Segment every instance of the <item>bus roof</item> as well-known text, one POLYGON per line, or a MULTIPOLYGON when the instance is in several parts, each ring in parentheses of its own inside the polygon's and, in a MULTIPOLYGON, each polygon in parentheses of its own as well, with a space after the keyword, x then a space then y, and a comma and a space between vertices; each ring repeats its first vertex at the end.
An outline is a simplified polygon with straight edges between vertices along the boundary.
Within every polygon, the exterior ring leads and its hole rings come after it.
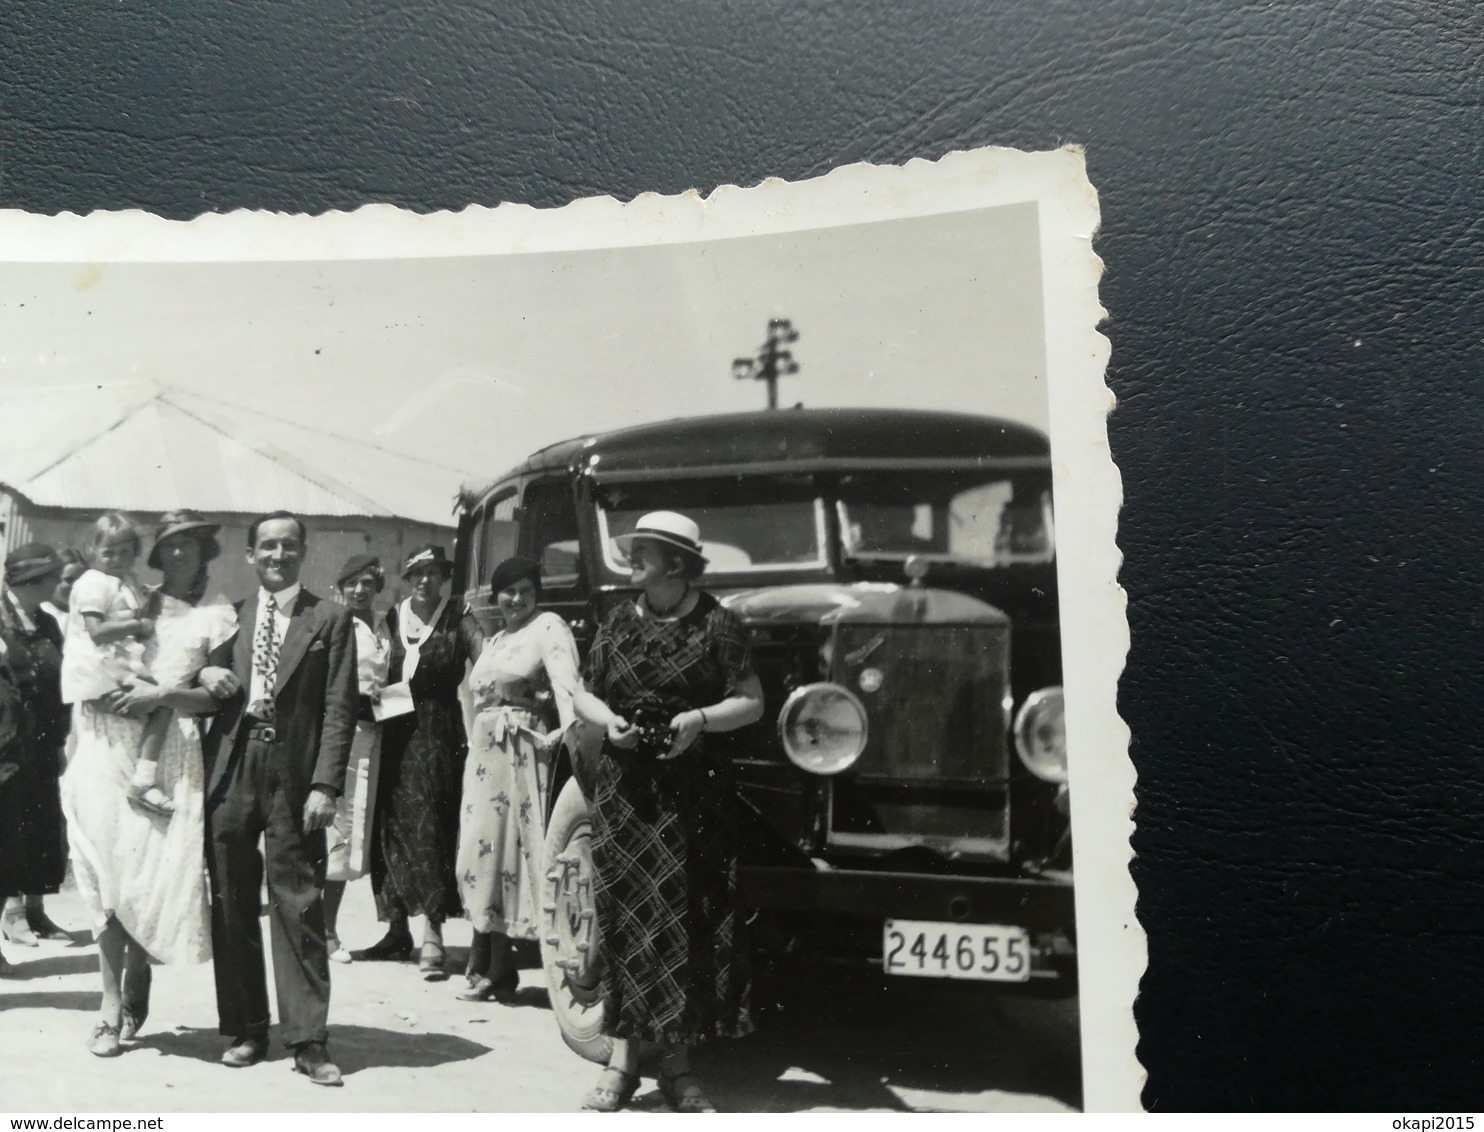
POLYGON ((496 479, 467 484, 462 496, 465 508, 477 505, 495 485, 516 477, 543 471, 588 469, 600 478, 636 476, 667 471, 762 471, 766 467, 801 465, 870 465, 882 462, 998 461, 1049 463, 1049 443, 1044 433, 1028 425, 997 418, 945 411, 837 408, 760 411, 676 419, 586 435, 546 446, 496 479))

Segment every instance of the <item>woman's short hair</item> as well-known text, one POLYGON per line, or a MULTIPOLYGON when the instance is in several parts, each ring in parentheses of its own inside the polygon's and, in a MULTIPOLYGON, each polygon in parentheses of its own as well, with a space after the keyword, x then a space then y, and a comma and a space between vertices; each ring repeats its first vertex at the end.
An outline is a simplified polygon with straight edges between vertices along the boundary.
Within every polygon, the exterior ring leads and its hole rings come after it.
POLYGON ((538 601, 541 595, 540 562, 521 556, 512 556, 499 563, 492 572, 490 578, 491 596, 496 595, 520 580, 530 580, 535 590, 538 601))
POLYGON ((109 511, 100 515, 93 525, 93 530, 89 546, 94 549, 105 543, 125 540, 132 541, 138 553, 143 549, 143 536, 140 528, 134 519, 121 511, 109 511))
POLYGON ((680 577, 687 581, 694 581, 702 576, 706 568, 706 560, 701 556, 679 549, 659 544, 666 561, 666 572, 678 572, 680 577))
POLYGON ((342 567, 336 579, 335 586, 343 590, 357 578, 368 574, 374 581, 378 593, 385 587, 385 572, 378 556, 369 554, 353 555, 342 567))

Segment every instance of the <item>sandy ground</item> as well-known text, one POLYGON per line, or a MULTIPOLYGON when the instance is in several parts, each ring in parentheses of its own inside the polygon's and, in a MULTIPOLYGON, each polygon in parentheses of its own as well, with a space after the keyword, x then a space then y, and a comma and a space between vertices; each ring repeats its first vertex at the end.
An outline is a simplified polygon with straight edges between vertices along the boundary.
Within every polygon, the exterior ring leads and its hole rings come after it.
MULTIPOLYGON (((22 977, 0 981, 0 1106, 10 1112, 69 1113, 464 1111, 573 1111, 596 1078, 598 1070, 566 1049, 549 1012, 540 970, 524 970, 519 1004, 460 1003, 463 978, 427 984, 411 963, 358 963, 334 967, 329 1049, 346 1076, 344 1089, 319 1088, 290 1071, 291 1059, 276 1042, 269 1060, 248 1070, 230 1070, 217 1063, 226 1041, 217 1034, 211 966, 156 969, 150 1018, 138 1040, 118 1059, 96 1059, 83 1047, 99 1004, 96 948, 84 929, 73 944, 43 941, 38 948, 2 945, 22 977)), ((759 1032, 741 1041, 716 1043, 698 1052, 697 1063, 723 1111, 1063 1111, 1080 1103, 1075 1002, 1007 996, 973 985, 853 976, 845 981, 813 972, 806 978, 763 978, 758 984, 759 1032)), ((341 935, 352 948, 380 938, 367 881, 350 886, 341 918, 341 935)), ((88 915, 73 893, 47 898, 48 911, 62 927, 86 929, 88 915)), ((446 928, 451 962, 461 970, 470 929, 460 920, 446 928)), ((634 1106, 642 1111, 664 1108, 648 1078, 634 1106)))

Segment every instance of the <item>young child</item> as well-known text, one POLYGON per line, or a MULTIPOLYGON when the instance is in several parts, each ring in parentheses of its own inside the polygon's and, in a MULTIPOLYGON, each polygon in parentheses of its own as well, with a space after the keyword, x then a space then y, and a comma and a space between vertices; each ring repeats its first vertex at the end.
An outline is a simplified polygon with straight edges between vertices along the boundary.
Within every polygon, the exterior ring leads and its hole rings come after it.
MULTIPOLYGON (((92 566, 76 580, 69 596, 62 674, 64 702, 81 703, 142 683, 156 683, 144 661, 145 642, 154 632, 154 615, 132 571, 142 548, 142 534, 131 519, 119 512, 107 512, 96 521, 89 551, 92 566)), ((174 805, 159 787, 157 779, 159 758, 173 712, 159 707, 146 717, 140 752, 128 792, 130 804, 146 812, 168 818, 174 811, 174 805)))

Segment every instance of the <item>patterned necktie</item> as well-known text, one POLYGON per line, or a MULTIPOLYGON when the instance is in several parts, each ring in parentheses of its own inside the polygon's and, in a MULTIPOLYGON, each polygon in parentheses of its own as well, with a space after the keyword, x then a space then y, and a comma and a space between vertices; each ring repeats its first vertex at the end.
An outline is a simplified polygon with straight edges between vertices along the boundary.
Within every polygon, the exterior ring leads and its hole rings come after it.
POLYGON ((278 661, 279 645, 276 621, 278 607, 275 597, 270 594, 261 610, 254 642, 253 667, 262 676, 265 693, 264 699, 251 710, 262 718, 271 718, 273 711, 273 695, 278 661))

